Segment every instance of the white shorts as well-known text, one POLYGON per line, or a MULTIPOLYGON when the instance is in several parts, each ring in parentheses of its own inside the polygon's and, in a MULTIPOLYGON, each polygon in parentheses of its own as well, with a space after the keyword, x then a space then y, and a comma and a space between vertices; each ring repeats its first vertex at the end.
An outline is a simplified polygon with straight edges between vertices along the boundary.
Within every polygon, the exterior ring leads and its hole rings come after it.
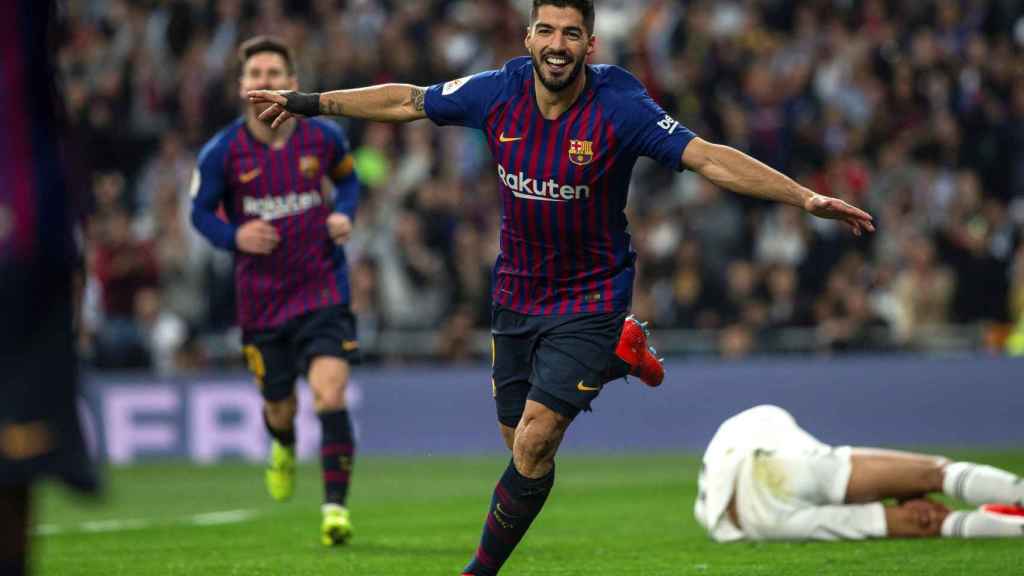
POLYGON ((734 495, 737 513, 744 536, 753 540, 788 539, 811 539, 828 540, 877 538, 886 536, 886 523, 883 505, 879 503, 848 505, 843 503, 851 472, 850 446, 834 447, 819 442, 791 421, 792 430, 782 430, 772 448, 758 448, 743 459, 738 470, 734 495))

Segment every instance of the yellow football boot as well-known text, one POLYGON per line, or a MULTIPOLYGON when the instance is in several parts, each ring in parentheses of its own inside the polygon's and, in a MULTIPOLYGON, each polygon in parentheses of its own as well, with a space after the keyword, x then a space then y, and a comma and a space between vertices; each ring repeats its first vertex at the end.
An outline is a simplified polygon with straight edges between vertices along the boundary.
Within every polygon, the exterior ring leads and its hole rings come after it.
POLYGON ((295 472, 295 456, 294 447, 285 447, 275 440, 271 444, 269 460, 265 475, 267 490, 273 499, 280 502, 290 499, 294 492, 295 472))
POLYGON ((353 530, 348 509, 337 504, 333 504, 327 503, 322 505, 321 543, 325 546, 331 546, 342 545, 348 542, 352 535, 353 530))

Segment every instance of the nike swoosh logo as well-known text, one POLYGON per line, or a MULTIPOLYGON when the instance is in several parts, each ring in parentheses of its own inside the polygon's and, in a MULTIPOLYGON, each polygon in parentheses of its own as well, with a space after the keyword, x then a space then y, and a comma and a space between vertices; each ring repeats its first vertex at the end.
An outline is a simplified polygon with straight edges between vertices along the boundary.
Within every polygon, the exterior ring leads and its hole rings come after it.
POLYGON ((499 142, 502 143, 514 142, 522 140, 525 137, 519 136, 521 137, 506 137, 503 131, 499 136, 499 142))
POLYGON ((586 386, 582 379, 577 385, 577 390, 587 392, 593 392, 598 391, 602 388, 600 386, 596 387, 592 387, 586 386))
POLYGON ((260 175, 262 171, 260 168, 255 168, 255 169, 239 174, 239 182, 243 184, 249 183, 260 175))

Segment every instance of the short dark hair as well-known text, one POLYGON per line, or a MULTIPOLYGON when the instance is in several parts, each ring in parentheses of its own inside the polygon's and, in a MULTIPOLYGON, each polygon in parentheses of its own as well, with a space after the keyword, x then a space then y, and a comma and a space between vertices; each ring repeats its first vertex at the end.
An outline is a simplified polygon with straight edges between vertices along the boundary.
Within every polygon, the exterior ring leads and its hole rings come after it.
POLYGON ((278 37, 261 35, 251 38, 240 45, 238 51, 238 55, 240 70, 244 68, 246 62, 253 56, 260 53, 269 52, 279 54, 285 62, 288 74, 294 74, 292 52, 286 43, 278 37))
POLYGON ((587 34, 591 35, 593 34, 595 18, 595 10, 593 0, 533 0, 533 5, 531 15, 531 21, 537 20, 538 11, 541 6, 550 5, 560 8, 573 8, 577 10, 582 14, 587 34))

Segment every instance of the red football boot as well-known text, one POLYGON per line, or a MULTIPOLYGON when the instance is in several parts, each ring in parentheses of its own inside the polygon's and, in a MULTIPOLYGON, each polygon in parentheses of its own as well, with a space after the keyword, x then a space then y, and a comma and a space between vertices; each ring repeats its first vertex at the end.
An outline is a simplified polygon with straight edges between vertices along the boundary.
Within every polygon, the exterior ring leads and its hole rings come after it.
POLYGON ((616 355, 630 366, 629 374, 637 377, 645 384, 651 387, 657 387, 662 383, 664 376, 664 367, 662 361, 657 358, 655 349, 647 344, 649 333, 646 322, 642 323, 631 314, 625 319, 619 342, 616 348, 616 355))
POLYGON ((981 505, 980 509, 985 512, 1002 516, 1009 516, 1018 518, 1024 523, 1024 507, 1016 505, 994 504, 981 505))

